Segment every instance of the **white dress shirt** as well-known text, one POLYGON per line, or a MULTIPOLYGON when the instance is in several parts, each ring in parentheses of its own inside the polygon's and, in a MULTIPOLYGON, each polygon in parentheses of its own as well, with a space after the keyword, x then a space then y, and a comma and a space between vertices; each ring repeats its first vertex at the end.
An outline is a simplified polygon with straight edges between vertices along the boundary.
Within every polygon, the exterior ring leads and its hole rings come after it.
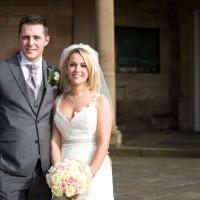
MULTIPOLYGON (((25 80, 26 82, 29 77, 29 70, 26 66, 26 64, 32 64, 34 63, 32 63, 26 58, 22 52, 20 52, 21 56, 20 64, 21 64, 22 71, 24 75, 25 80)), ((37 65, 38 66, 37 71, 37 80, 36 85, 37 83, 37 88, 40 88, 42 81, 42 57, 34 64, 37 65)))

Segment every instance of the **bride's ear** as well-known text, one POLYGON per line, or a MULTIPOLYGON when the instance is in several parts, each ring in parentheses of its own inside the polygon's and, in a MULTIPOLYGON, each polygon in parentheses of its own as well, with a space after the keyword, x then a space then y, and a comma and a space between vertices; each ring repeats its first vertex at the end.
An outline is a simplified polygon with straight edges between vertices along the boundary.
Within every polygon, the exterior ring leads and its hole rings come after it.
POLYGON ((64 67, 64 71, 66 76, 68 77, 68 69, 67 65, 65 66, 64 67))

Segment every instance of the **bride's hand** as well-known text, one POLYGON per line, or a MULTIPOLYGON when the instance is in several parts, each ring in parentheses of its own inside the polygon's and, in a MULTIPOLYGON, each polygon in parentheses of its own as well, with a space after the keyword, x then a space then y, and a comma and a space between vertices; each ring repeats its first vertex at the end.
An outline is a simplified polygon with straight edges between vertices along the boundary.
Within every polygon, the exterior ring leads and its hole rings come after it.
POLYGON ((79 196, 79 194, 77 194, 71 197, 69 198, 73 200, 74 200, 78 198, 79 196))
POLYGON ((91 167, 90 168, 91 174, 91 178, 94 178, 95 176, 95 174, 91 167))

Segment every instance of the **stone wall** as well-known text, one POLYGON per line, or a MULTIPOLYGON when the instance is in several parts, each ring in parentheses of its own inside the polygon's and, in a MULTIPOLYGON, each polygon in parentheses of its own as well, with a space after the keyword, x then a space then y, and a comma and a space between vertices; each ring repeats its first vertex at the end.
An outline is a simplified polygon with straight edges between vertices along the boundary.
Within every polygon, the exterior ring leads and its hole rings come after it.
POLYGON ((115 3, 115 25, 118 26, 139 27, 148 28, 160 28, 160 72, 155 74, 151 73, 118 73, 116 78, 117 88, 117 123, 119 127, 137 129, 161 129, 176 128, 178 124, 177 123, 178 110, 179 72, 179 34, 177 26, 177 17, 176 2, 170 4, 170 1, 158 0, 128 1, 129 0, 117 0, 115 3))
POLYGON ((180 63, 181 67, 180 80, 180 88, 179 111, 179 128, 182 130, 194 130, 195 118, 195 109, 194 100, 196 95, 194 91, 195 85, 194 86, 195 74, 195 64, 194 60, 195 50, 195 44, 196 42, 194 37, 195 33, 195 27, 194 16, 195 10, 199 11, 200 7, 200 1, 196 0, 192 0, 188 1, 184 0, 178 4, 179 9, 178 10, 178 24, 180 28, 180 63))

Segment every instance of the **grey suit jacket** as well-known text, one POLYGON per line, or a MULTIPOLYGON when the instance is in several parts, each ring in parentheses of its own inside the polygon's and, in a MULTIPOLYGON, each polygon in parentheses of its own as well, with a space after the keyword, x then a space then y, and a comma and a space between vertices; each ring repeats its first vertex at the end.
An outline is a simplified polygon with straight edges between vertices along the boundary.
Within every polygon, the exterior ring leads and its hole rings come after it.
POLYGON ((57 86, 52 86, 47 82, 48 68, 47 62, 43 61, 44 84, 42 88, 42 93, 41 100, 38 105, 35 105, 33 99, 30 98, 25 80, 17 56, 11 58, 0 62, 0 169, 10 174, 24 176, 31 174, 35 168, 38 158, 40 158, 43 172, 47 171, 50 165, 50 149, 51 127, 51 112, 55 98, 57 94, 57 86))

